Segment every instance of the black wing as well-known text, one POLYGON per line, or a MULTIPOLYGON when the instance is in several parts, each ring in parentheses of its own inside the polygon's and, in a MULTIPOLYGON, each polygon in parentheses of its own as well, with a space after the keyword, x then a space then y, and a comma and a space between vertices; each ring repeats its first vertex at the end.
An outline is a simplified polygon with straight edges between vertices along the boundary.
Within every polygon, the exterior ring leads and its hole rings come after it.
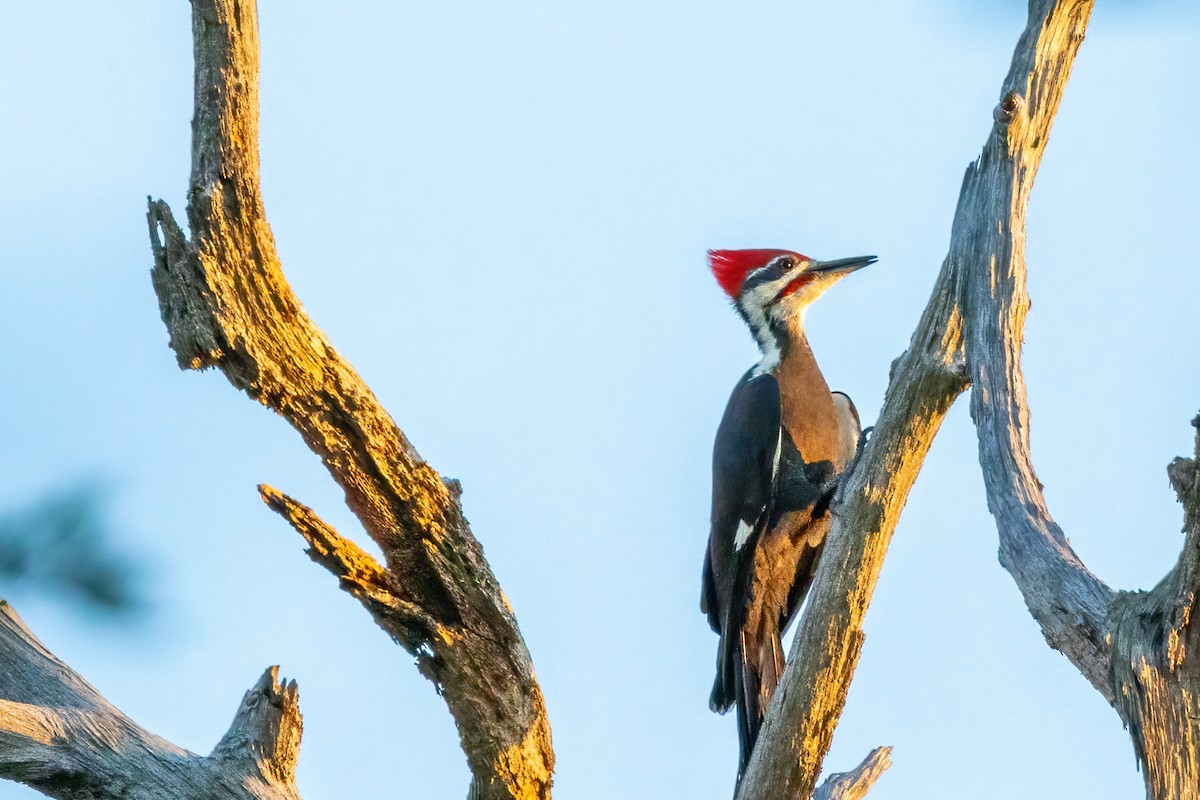
POLYGON ((701 607, 713 629, 721 635, 716 678, 710 704, 715 710, 726 711, 735 700, 735 683, 733 650, 741 625, 738 615, 746 611, 737 604, 734 597, 741 575, 750 564, 758 537, 769 520, 773 495, 773 478, 778 465, 780 442, 780 399, 777 381, 770 374, 756 375, 751 370, 735 386, 718 429, 714 447, 711 528, 704 568, 701 607))

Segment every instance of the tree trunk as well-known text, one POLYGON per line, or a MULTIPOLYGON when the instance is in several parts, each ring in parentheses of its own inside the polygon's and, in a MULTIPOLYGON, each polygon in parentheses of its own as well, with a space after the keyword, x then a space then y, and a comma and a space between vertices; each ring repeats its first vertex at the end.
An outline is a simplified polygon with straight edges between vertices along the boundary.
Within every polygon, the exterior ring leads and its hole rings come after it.
MULTIPOLYGON (((1092 8, 1092 0, 1031 0, 1027 26, 1016 47, 991 130, 980 157, 967 170, 954 219, 948 256, 907 351, 896 361, 876 430, 838 493, 832 527, 780 687, 773 698, 738 796, 739 800, 804 799, 811 796, 842 711, 864 639, 862 625, 892 535, 914 480, 950 406, 973 383, 972 402, 989 408, 1004 402, 1002 394, 980 387, 980 378, 998 380, 1002 389, 1013 376, 994 360, 979 357, 991 348, 1019 353, 1021 336, 990 321, 1016 313, 1024 319, 1023 283, 1002 275, 1005 265, 1023 264, 1024 224, 1028 195, 1092 8)), ((1094 611, 1105 595, 1097 581, 1078 576, 1084 611, 1094 611)), ((1065 640, 1095 643, 1095 628, 1077 627, 1072 620, 1055 631, 1065 640)), ((1083 648, 1082 659, 1089 662, 1095 652, 1083 648)))
POLYGON ((188 212, 191 239, 187 240, 163 201, 151 201, 148 213, 155 263, 152 275, 163 320, 182 369, 218 368, 233 385, 287 419, 345 492, 347 503, 385 555, 384 566, 328 527, 309 509, 276 490, 263 487, 263 498, 307 539, 313 558, 331 570, 391 637, 416 657, 421 673, 434 683, 455 719, 473 777, 472 796, 492 800, 549 798, 553 755, 544 701, 515 617, 463 515, 457 481, 445 480, 426 463, 361 379, 307 315, 283 276, 261 197, 258 142, 258 36, 256 3, 233 0, 193 0, 195 102, 188 212))
MULTIPOLYGON (((1200 666, 1200 637, 1191 621, 1200 582, 1200 434, 1195 458, 1175 460, 1168 472, 1185 510, 1185 548, 1175 569, 1151 592, 1115 593, 1085 568, 1049 514, 1029 456, 1028 411, 1019 358, 1026 312, 1025 215, 1030 191, 1094 0, 1030 0, 1028 24, 1018 43, 985 146, 964 177, 946 261, 908 349, 896 362, 875 433, 838 493, 834 523, 792 652, 739 791, 739 800, 858 800, 890 764, 890 748, 876 749, 854 770, 816 785, 863 645, 862 622, 905 500, 947 410, 969 387, 990 509, 998 525, 1001 557, 1051 646, 1061 650, 1118 712, 1130 731, 1151 800, 1200 800, 1200 666)), ((261 198, 258 167, 258 41, 255 3, 232 0, 192 0, 195 55, 195 108, 187 238, 162 201, 149 203, 154 287, 179 365, 186 369, 218 368, 236 388, 285 417, 323 462, 385 558, 383 565, 327 525, 312 510, 270 486, 259 486, 262 498, 304 537, 311 557, 337 577, 387 634, 417 658, 418 667, 447 701, 472 773, 471 798, 549 799, 554 758, 544 702, 517 621, 463 515, 458 484, 432 469, 306 313, 283 277, 261 198)), ((296 687, 269 669, 243 700, 229 731, 207 758, 192 754, 141 729, 44 648, 6 605, 0 608, 0 774, 56 797, 292 800, 301 726, 296 687)))

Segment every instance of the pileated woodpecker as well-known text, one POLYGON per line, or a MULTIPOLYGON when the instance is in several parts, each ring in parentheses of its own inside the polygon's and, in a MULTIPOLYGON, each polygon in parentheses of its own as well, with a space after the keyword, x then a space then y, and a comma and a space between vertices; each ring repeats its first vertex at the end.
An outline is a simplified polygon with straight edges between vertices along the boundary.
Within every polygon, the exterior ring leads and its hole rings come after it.
POLYGON ((839 476, 857 454, 861 426, 854 405, 845 394, 830 391, 806 339, 803 323, 807 307, 842 277, 877 260, 873 255, 823 262, 787 250, 709 250, 709 266, 758 343, 762 359, 735 386, 716 435, 713 457, 713 488, 710 537, 703 570, 701 607, 720 640, 710 708, 722 714, 736 703, 740 743, 739 779, 746 768, 767 706, 785 666, 780 641, 812 581, 830 523, 829 506, 839 476))

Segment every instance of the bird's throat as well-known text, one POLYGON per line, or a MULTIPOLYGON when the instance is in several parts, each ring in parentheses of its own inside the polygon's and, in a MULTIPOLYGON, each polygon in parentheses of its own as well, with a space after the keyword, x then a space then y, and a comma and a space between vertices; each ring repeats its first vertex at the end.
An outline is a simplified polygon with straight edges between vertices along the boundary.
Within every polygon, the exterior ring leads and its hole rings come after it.
POLYGON ((784 320, 768 318, 762 326, 750 326, 761 353, 761 358, 755 369, 755 374, 775 373, 784 360, 794 353, 807 353, 811 359, 811 352, 805 336, 803 314, 790 315, 784 320))

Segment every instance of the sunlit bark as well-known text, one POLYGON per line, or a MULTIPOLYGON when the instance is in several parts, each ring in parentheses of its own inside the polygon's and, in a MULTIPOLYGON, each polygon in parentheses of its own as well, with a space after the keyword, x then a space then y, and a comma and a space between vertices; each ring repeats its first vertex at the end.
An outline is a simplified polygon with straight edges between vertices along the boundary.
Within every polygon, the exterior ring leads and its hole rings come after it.
MULTIPOLYGON (((1092 7, 1092 0, 1031 0, 1027 26, 1016 47, 991 130, 979 159, 968 168, 959 198, 948 253, 930 301, 914 333, 909 349, 896 361, 875 432, 839 494, 835 516, 808 605, 789 657, 789 666, 774 697, 738 796, 740 800, 811 797, 835 731, 863 643, 862 625, 889 544, 909 492, 948 408, 976 380, 998 374, 1001 383, 1014 377, 985 348, 989 346, 1019 350, 1021 339, 990 321, 1024 315, 1023 285, 1006 273, 1006 266, 1023 259, 1025 209, 1030 189, 1092 7)), ((1059 641, 1077 655, 1077 663, 1091 679, 1096 668, 1096 610, 1106 597, 1102 585, 1083 570, 1072 575, 1079 587, 1067 593, 1079 599, 1071 619, 1052 624, 1059 641)), ((972 408, 1001 402, 995 390, 976 385, 972 408)))
MULTIPOLYGON (((1151 800, 1200 800, 1200 639, 1193 618, 1200 586, 1200 432, 1194 458, 1176 459, 1168 474, 1184 508, 1185 546, 1177 565, 1152 592, 1116 593, 1087 570, 1050 516, 1032 465, 1020 352, 1028 304, 1023 242, 1029 194, 1094 0, 1030 0, 1028 24, 1017 45, 984 148, 963 179, 947 258, 907 351, 896 362, 875 432, 838 494, 834 523, 798 635, 738 795, 739 800, 859 800, 890 763, 891 748, 878 748, 850 773, 834 774, 816 788, 863 644, 862 624, 897 520, 947 410, 969 387, 990 509, 998 524, 1001 557, 1046 637, 1116 709, 1130 731, 1151 800)), ((161 200, 149 204, 154 286, 177 359, 183 369, 217 368, 238 388, 284 417, 323 461, 361 523, 385 555, 382 564, 289 496, 264 484, 260 495, 306 540, 308 551, 396 642, 415 656, 420 672, 434 683, 455 719, 472 774, 471 798, 549 799, 554 758, 545 706, 517 621, 462 514, 459 486, 427 465, 361 379, 308 317, 282 274, 260 193, 258 162, 258 41, 255 3, 232 0, 193 0, 195 107, 187 237, 161 200)), ((279 682, 273 667, 246 695, 229 731, 207 758, 190 753, 139 728, 47 650, 6 606, 0 606, 0 774, 58 798, 127 798, 292 800, 301 726, 295 684, 279 682)))
POLYGON ((331 569, 393 639, 416 657, 421 673, 433 682, 454 717, 473 777, 472 795, 481 798, 548 798, 554 759, 544 702, 517 621, 462 513, 458 483, 441 477, 418 453, 355 371, 308 316, 283 277, 260 191, 258 139, 258 35, 255 3, 232 0, 192 0, 195 70, 192 169, 188 198, 189 240, 161 201, 150 202, 149 216, 155 260, 153 280, 172 345, 181 368, 221 370, 233 385, 287 419, 345 492, 347 503, 386 558, 382 566, 323 524, 311 511, 277 491, 264 489, 264 498, 305 536, 319 562, 331 569))

